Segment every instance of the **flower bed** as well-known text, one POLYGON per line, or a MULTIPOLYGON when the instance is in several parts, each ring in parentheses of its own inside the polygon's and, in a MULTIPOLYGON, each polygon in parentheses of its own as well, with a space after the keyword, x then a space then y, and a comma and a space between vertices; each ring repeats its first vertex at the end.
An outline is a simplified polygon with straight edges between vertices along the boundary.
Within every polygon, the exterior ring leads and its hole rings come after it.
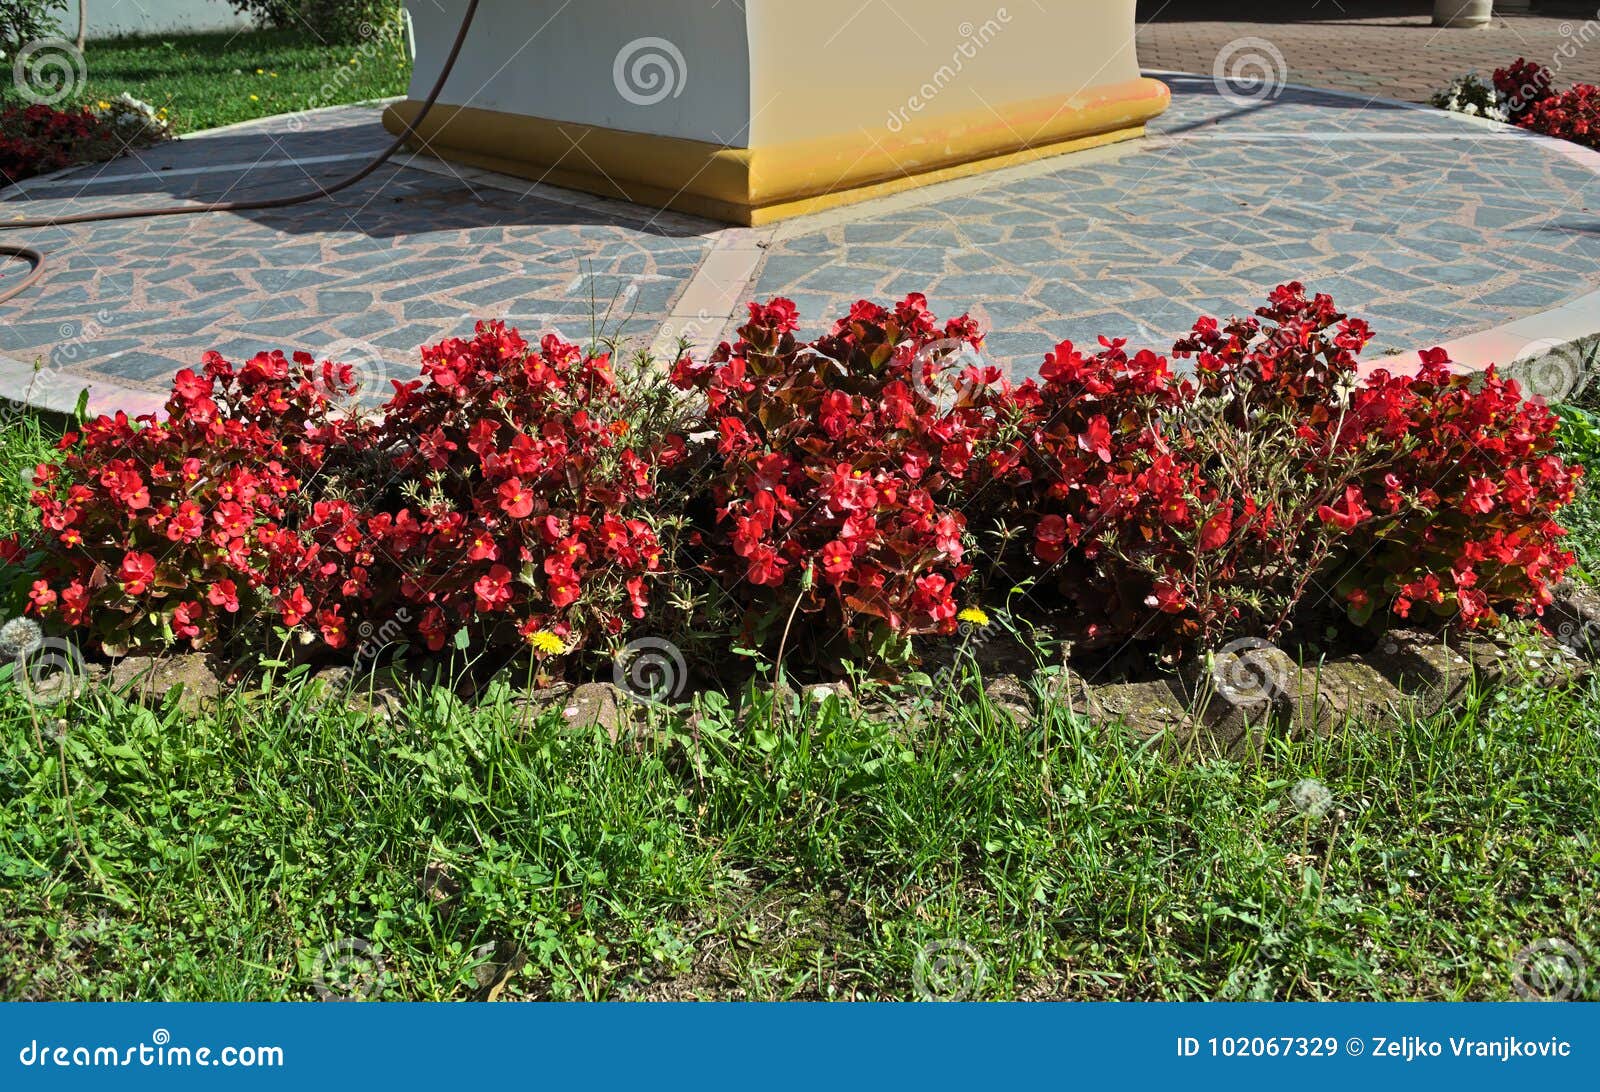
POLYGON ((174 136, 163 112, 124 93, 111 100, 75 110, 61 110, 47 105, 9 106, 0 109, 0 186, 74 165, 109 160, 133 148, 146 147, 174 136))
POLYGON ((1537 133, 1600 149, 1600 86, 1580 83, 1560 92, 1554 87, 1554 74, 1545 67, 1520 57, 1510 65, 1494 72, 1491 86, 1474 75, 1462 76, 1431 100, 1436 107, 1510 123, 1537 133))
POLYGON ((346 367, 268 353, 237 367, 209 353, 202 373, 180 372, 163 421, 103 417, 64 439, 61 465, 39 467, 35 497, 46 533, 37 550, 0 542, 25 577, 29 613, 86 634, 103 650, 261 645, 278 626, 306 656, 349 654, 353 633, 397 629, 422 648, 525 649, 549 671, 645 634, 724 655, 729 644, 827 665, 909 663, 912 636, 954 634, 961 608, 1006 600, 1082 645, 1139 643, 1180 657, 1234 638, 1267 639, 1330 624, 1380 628, 1395 619, 1470 628, 1541 610, 1572 560, 1554 516, 1573 497, 1579 474, 1554 456, 1556 417, 1491 370, 1471 381, 1433 349, 1415 376, 1356 375, 1369 328, 1295 284, 1279 288, 1253 319, 1200 320, 1169 357, 1104 338, 1091 353, 1062 342, 1033 377, 1016 384, 980 358, 981 331, 966 317, 941 324, 916 294, 887 309, 863 301, 819 340, 801 343, 793 303, 752 304, 750 322, 706 361, 677 361, 668 396, 656 371, 547 337, 535 348, 499 323, 424 351, 422 379, 400 384, 376 420, 336 412, 352 392, 346 367))

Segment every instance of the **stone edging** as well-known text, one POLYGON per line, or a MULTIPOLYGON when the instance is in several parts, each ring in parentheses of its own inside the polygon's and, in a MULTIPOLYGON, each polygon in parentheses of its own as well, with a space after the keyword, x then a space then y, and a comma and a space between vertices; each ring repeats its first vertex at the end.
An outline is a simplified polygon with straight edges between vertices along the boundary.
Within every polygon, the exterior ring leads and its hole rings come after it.
MULTIPOLYGON (((1136 736, 1172 753, 1237 758, 1261 749, 1269 732, 1328 735, 1354 720, 1369 723, 1407 713, 1424 716, 1462 707, 1472 694, 1474 681, 1485 688, 1533 681, 1550 688, 1575 684, 1595 673, 1591 660, 1600 660, 1600 588, 1568 584, 1545 614, 1559 636, 1531 649, 1509 647, 1484 637, 1468 637, 1454 647, 1435 636, 1412 630, 1392 630, 1371 653, 1303 665, 1271 645, 1246 643, 1235 651, 1222 651, 1172 676, 1146 682, 1095 684, 1066 668, 1047 682, 1046 696, 1104 727, 1120 723, 1136 736)), ((1016 717, 1031 718, 1038 714, 1033 690, 1017 676, 1003 676, 985 684, 990 700, 1016 717)))

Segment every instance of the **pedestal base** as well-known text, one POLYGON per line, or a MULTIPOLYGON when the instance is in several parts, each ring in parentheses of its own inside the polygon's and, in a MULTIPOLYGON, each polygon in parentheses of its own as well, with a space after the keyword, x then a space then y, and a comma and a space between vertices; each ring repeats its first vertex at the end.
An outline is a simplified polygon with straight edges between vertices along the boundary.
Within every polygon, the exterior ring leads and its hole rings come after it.
MULTIPOLYGON (((618 130, 470 107, 440 105, 423 121, 417 148, 438 157, 524 178, 747 226, 754 226, 1011 165, 1140 136, 1147 120, 1166 109, 1170 96, 1165 84, 1139 78, 1066 98, 1051 98, 910 123, 893 134, 880 130, 762 147, 737 148, 674 137, 618 130)), ((393 105, 385 113, 385 125, 398 135, 417 114, 421 104, 413 100, 393 105)))

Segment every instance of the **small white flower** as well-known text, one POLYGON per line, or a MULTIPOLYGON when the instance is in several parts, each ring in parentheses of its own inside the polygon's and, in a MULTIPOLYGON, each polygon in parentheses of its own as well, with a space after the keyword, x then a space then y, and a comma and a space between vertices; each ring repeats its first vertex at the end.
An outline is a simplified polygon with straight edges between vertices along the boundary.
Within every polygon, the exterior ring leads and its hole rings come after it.
POLYGON ((1325 816, 1332 807, 1333 799, 1331 791, 1322 783, 1316 779, 1306 778, 1296 783, 1291 790, 1289 796, 1290 804, 1297 813, 1306 817, 1319 819, 1325 816))
POLYGON ((15 659, 37 650, 43 642, 43 632, 38 623, 30 618, 17 616, 0 627, 0 655, 7 659, 15 659))

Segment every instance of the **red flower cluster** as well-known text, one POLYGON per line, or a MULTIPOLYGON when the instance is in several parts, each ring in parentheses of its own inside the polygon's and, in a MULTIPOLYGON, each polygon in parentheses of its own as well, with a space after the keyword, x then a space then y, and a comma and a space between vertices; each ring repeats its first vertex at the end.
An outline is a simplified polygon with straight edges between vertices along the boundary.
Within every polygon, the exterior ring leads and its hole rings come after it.
POLYGON ((394 588, 400 600, 420 609, 420 632, 434 651, 465 629, 478 639, 493 639, 496 627, 510 627, 526 639, 543 632, 574 648, 596 634, 620 634, 626 616, 642 618, 663 554, 649 512, 657 470, 682 457, 682 442, 636 438, 608 356, 588 354, 550 334, 534 352, 515 331, 497 323, 480 325, 473 341, 450 340, 423 353, 423 380, 400 385, 384 412, 381 446, 393 454, 391 492, 416 503, 369 518, 366 533, 399 574, 394 588))
MULTIPOLYGON (((860 302, 821 339, 802 343, 792 302, 752 305, 749 323, 705 362, 679 360, 670 379, 695 395, 684 435, 670 433, 618 379, 610 359, 547 336, 536 349, 498 322, 423 352, 423 379, 399 384, 377 422, 336 413, 335 402, 354 393, 348 367, 266 353, 238 368, 209 353, 203 371, 178 374, 166 421, 103 417, 63 441, 63 463, 39 468, 34 499, 52 541, 31 601, 41 617, 91 629, 107 649, 233 639, 270 620, 342 649, 365 623, 412 620, 419 645, 530 643, 540 655, 559 655, 620 634, 647 614, 658 580, 703 572, 716 590, 683 601, 734 602, 745 641, 771 647, 783 632, 810 657, 903 657, 909 635, 951 632, 974 566, 1090 640, 1160 639, 1179 650, 1235 636, 1273 635, 1325 602, 1357 621, 1426 611, 1473 627, 1505 606, 1537 612, 1572 561, 1554 517, 1579 478, 1554 455, 1556 418, 1492 371, 1476 382, 1452 372, 1440 351, 1425 352, 1420 375, 1358 377, 1356 359, 1371 331, 1291 283, 1249 319, 1201 320, 1173 350, 1194 368, 1179 374, 1164 356, 1104 338, 1092 353, 1061 343, 1034 378, 1014 386, 980 358, 981 332, 967 317, 940 324, 917 294, 889 308, 860 302)), ((24 556, 18 543, 0 542, 0 558, 24 556)))
POLYGON ((919 294, 887 309, 861 301, 820 340, 802 344, 795 336, 799 318, 790 300, 754 305, 736 343, 722 345, 705 364, 682 359, 672 374, 676 386, 702 394, 703 429, 717 438, 707 443, 714 522, 702 532, 703 567, 742 608, 746 639, 773 638, 797 607, 808 615, 804 627, 824 645, 842 639, 844 647, 875 648, 914 633, 953 632, 958 608, 954 592, 971 571, 964 559, 965 518, 950 505, 953 483, 967 476, 990 422, 979 395, 1000 378, 998 370, 958 366, 963 354, 980 346, 980 331, 968 317, 940 326, 919 294))
POLYGON ((74 164, 108 158, 120 151, 112 125, 85 109, 66 111, 40 104, 0 108, 0 184, 15 183, 32 176, 64 168, 74 164))
MULTIPOLYGON (((1438 350, 1425 355, 1421 376, 1357 379, 1356 356, 1372 335, 1363 322, 1340 315, 1326 295, 1307 299, 1300 284, 1278 288, 1256 318, 1222 324, 1203 318, 1174 351, 1196 361, 1193 380, 1174 378, 1165 359, 1144 351, 1130 358, 1118 341, 1089 357, 1064 344, 1046 360, 1042 388, 1027 382, 1003 398, 1020 429, 988 455, 996 483, 977 494, 992 518, 1032 527, 1031 557, 1049 576, 1033 595, 1044 607, 1065 606, 1090 640, 1159 637, 1179 645, 1281 630, 1304 599, 1335 593, 1354 619, 1363 623, 1383 604, 1404 617, 1421 601, 1471 627, 1492 619, 1495 602, 1535 609, 1549 601, 1549 588, 1575 560, 1557 546, 1562 532, 1552 513, 1572 499, 1577 477, 1553 455, 1555 418, 1491 371, 1480 387, 1450 371, 1438 350)), ((1002 557, 1005 571, 1018 580, 1028 571, 1014 555, 1002 557)))
MULTIPOLYGON (((164 423, 155 418, 101 417, 62 439, 63 461, 37 467, 33 499, 56 546, 31 594, 33 610, 47 618, 92 629, 107 650, 185 641, 196 648, 233 634, 274 603, 297 621, 332 596, 356 598, 338 577, 361 579, 364 550, 350 538, 337 544, 324 528, 330 504, 309 502, 306 487, 327 468, 330 449, 345 457, 363 446, 364 428, 333 416, 332 399, 351 390, 349 368, 326 363, 318 367, 308 355, 261 354, 239 368, 208 352, 202 373, 179 372, 164 423)), ((314 619, 328 645, 340 647, 347 622, 332 601, 314 619)))
POLYGON ((1021 527, 1020 551, 1001 550, 1002 571, 1015 583, 1033 578, 1033 561, 1047 568, 1048 580, 1034 595, 1082 622, 1086 637, 1102 636, 1109 627, 1129 633, 1149 612, 1145 602, 1158 594, 1163 610, 1177 602, 1171 588, 1127 580, 1124 565, 1109 563, 1107 535, 1155 538, 1168 525, 1191 526, 1203 506, 1193 468, 1177 460, 1161 429, 1162 416, 1193 396, 1193 385, 1173 375, 1165 359, 1145 349, 1129 356, 1123 340, 1102 339, 1096 352, 1085 354, 1070 342, 1062 342, 1045 358, 1038 383, 1030 379, 1014 389, 997 391, 988 406, 997 426, 967 506, 989 523, 1021 527))
POLYGON ((1394 377, 1378 372, 1355 392, 1337 443, 1354 444, 1372 437, 1402 445, 1389 472, 1349 486, 1353 537, 1339 587, 1361 621, 1369 614, 1365 604, 1385 600, 1401 618, 1420 608, 1471 627, 1496 620, 1495 605, 1510 603, 1527 612, 1551 603, 1550 590, 1576 561, 1559 545, 1566 533, 1553 516, 1574 497, 1582 469, 1566 467, 1555 454, 1558 419, 1541 404, 1523 399, 1515 381, 1500 378, 1492 367, 1477 385, 1453 371, 1442 349, 1422 353, 1423 367, 1416 377, 1394 377))
POLYGON ((1513 122, 1517 122, 1537 105, 1555 96, 1553 73, 1543 65, 1519 57, 1508 66, 1495 70, 1493 80, 1494 87, 1505 99, 1505 107, 1513 122))
POLYGON ((1600 86, 1579 83, 1564 91, 1555 91, 1553 74, 1544 66, 1518 58, 1513 64, 1494 73, 1495 88, 1508 97, 1508 109, 1514 123, 1529 130, 1600 150, 1600 86))

